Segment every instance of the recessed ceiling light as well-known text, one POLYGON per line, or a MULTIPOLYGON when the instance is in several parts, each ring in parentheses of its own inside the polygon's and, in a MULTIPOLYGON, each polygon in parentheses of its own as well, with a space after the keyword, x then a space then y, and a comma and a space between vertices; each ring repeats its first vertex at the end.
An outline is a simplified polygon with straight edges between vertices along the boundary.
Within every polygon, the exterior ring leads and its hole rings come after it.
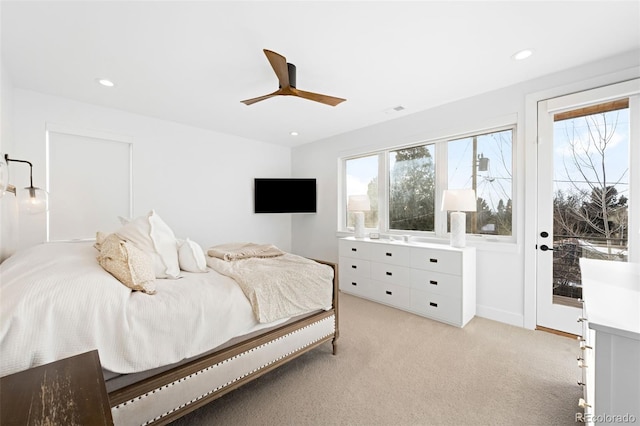
POLYGON ((292 136, 298 136, 299 134, 299 133, 295 131, 291 131, 290 134, 292 136))
POLYGON ((524 49, 512 55, 512 59, 517 60, 523 60, 529 57, 533 54, 533 50, 531 49, 524 49))
POLYGON ((110 80, 102 78, 98 78, 97 80, 96 78, 97 83, 98 83, 106 87, 112 87, 116 85, 110 80))

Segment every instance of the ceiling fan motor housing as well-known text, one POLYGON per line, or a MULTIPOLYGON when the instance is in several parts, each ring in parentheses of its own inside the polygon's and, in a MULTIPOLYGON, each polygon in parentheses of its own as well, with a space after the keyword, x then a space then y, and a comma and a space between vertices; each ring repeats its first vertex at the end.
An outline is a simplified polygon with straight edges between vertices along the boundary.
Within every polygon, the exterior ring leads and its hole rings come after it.
POLYGON ((287 63, 288 72, 289 76, 289 83, 290 87, 295 88, 296 88, 296 68, 295 64, 287 63))

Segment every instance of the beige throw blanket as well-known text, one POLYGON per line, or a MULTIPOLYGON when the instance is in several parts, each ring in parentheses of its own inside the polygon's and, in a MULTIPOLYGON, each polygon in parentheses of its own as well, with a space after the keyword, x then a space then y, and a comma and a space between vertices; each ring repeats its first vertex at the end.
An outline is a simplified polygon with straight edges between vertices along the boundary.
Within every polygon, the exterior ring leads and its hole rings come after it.
POLYGON ((207 265, 219 273, 232 278, 236 281, 250 302, 256 319, 260 323, 267 323, 321 309, 328 309, 332 306, 333 286, 333 268, 293 254, 285 253, 276 257, 252 257, 231 261, 226 261, 217 257, 207 256, 207 265))
POLYGON ((243 259, 253 257, 261 258, 281 256, 285 253, 276 247, 277 246, 267 244, 245 243, 230 243, 226 244, 218 245, 208 249, 207 254, 212 257, 222 259, 227 261, 243 259))

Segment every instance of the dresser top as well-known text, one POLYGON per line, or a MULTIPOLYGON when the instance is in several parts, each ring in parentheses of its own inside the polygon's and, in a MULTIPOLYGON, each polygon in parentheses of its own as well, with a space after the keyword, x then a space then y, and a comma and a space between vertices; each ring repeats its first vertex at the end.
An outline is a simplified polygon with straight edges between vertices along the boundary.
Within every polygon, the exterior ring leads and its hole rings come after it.
POLYGON ((640 264, 635 263, 589 259, 582 258, 580 262, 582 277, 583 299, 584 299, 589 326, 594 329, 599 329, 633 338, 640 340, 640 264))
POLYGON ((384 238, 378 239, 347 237, 340 239, 355 242, 361 242, 377 244, 388 244, 400 246, 422 248, 436 249, 446 251, 462 252, 467 251, 475 251, 475 247, 456 248, 444 243, 441 244, 437 243, 429 243, 421 242, 410 239, 406 242, 399 239, 390 239, 384 238))

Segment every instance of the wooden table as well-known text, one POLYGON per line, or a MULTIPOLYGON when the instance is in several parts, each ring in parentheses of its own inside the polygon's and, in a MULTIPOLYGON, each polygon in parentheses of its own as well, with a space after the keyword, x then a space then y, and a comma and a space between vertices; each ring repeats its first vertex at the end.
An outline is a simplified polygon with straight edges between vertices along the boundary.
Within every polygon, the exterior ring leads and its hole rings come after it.
POLYGON ((113 425, 110 406, 97 350, 95 350, 0 378, 0 422, 1 426, 18 425, 60 425, 68 426, 113 425))

